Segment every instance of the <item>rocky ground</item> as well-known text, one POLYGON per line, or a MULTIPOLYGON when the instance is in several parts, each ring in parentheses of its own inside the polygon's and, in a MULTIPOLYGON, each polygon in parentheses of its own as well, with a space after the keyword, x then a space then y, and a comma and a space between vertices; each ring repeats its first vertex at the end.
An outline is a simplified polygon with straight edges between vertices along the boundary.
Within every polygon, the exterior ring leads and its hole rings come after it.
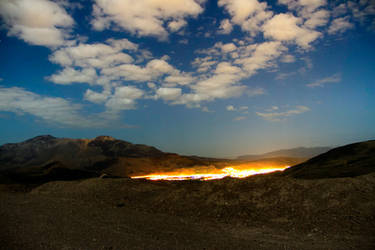
POLYGON ((375 249, 375 173, 351 178, 318 179, 314 180, 296 179, 275 174, 253 176, 245 179, 227 179, 210 181, 155 182, 142 180, 99 178, 74 181, 56 181, 37 186, 27 186, 19 184, 0 184, 0 249, 7 249, 375 249))

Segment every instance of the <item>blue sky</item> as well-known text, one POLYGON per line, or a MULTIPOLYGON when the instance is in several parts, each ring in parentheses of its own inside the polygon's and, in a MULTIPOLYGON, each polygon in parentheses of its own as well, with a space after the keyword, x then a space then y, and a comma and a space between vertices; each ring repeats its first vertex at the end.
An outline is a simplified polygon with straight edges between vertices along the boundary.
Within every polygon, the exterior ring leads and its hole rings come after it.
POLYGON ((97 0, 91 1, 1 0, 0 8, 0 144, 20 141, 41 134, 51 134, 58 137, 91 138, 100 135, 108 135, 135 143, 153 145, 165 151, 206 156, 226 157, 300 146, 334 146, 375 138, 375 1, 280 0, 276 1, 236 0, 207 1, 203 0, 97 0))

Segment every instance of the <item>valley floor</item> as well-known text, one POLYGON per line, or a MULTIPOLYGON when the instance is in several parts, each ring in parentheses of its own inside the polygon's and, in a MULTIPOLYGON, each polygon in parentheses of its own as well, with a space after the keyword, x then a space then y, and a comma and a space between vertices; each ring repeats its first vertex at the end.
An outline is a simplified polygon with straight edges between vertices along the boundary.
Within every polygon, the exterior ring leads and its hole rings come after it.
MULTIPOLYGON (((275 223, 259 221, 252 223, 248 216, 236 210, 233 216, 229 213, 211 213, 204 210, 218 205, 222 200, 218 198, 212 203, 205 203, 197 197, 199 204, 191 204, 202 210, 201 214, 185 210, 179 204, 173 207, 174 202, 183 201, 194 202, 188 193, 211 194, 201 198, 211 200, 217 184, 222 186, 221 182, 176 184, 162 183, 153 183, 120 179, 91 179, 82 181, 48 183, 27 192, 21 191, 13 186, 0 185, 0 249, 167 249, 375 249, 374 222, 370 214, 354 215, 351 222, 336 225, 331 221, 327 221, 327 230, 323 230, 320 224, 305 227, 301 225, 306 217, 291 222, 283 215, 269 215, 275 223), (339 228, 343 225, 349 226, 346 228, 339 228), (171 198, 171 192, 175 198, 171 198)), ((222 187, 228 191, 228 186, 245 185, 239 180, 221 180, 227 183, 222 187)), ((243 181, 249 185, 254 182, 262 182, 265 177, 257 177, 254 181, 249 178, 243 181)), ((361 204, 368 209, 373 209, 375 200, 361 204)), ((374 180, 373 174, 365 181, 374 180)), ((372 192, 367 185, 367 192, 372 192)), ((305 221, 309 226, 312 221, 305 221)), ((224 198, 230 202, 232 198, 224 198)), ((352 182, 343 180, 340 182, 352 182)))

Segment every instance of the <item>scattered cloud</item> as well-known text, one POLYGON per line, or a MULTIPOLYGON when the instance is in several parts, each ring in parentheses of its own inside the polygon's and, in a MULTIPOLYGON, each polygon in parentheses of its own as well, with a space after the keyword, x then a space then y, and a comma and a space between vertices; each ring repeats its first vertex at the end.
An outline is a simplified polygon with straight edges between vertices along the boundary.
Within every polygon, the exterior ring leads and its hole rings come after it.
MULTIPOLYGON (((192 64, 194 70, 190 72, 179 70, 174 61, 167 55, 155 58, 151 52, 126 39, 110 39, 99 42, 91 42, 88 37, 71 36, 75 23, 71 16, 65 11, 81 7, 68 1, 30 0, 2 0, 0 4, 0 15, 10 36, 15 36, 30 44, 47 46, 53 49, 48 59, 61 67, 58 71, 46 78, 53 83, 64 85, 80 83, 91 85, 83 95, 84 100, 103 105, 106 109, 103 115, 112 119, 116 118, 121 110, 136 109, 138 99, 160 99, 171 105, 179 104, 199 108, 205 112, 209 112, 205 102, 245 95, 252 97, 266 94, 265 88, 251 86, 245 81, 261 71, 277 71, 279 63, 296 63, 296 57, 304 61, 305 65, 295 72, 285 73, 278 73, 275 79, 281 80, 298 73, 303 73, 312 68, 311 59, 299 55, 308 50, 313 49, 314 42, 326 34, 336 35, 354 27, 355 22, 368 22, 369 17, 375 15, 375 5, 370 1, 365 0, 328 5, 326 0, 278 0, 278 3, 287 6, 287 11, 283 13, 273 12, 267 3, 256 0, 218 0, 218 6, 222 8, 228 17, 214 24, 218 28, 216 32, 203 27, 199 28, 199 34, 210 37, 214 34, 229 35, 237 24, 245 34, 242 39, 234 39, 216 43, 211 47, 198 50, 192 64)), ((91 24, 93 29, 100 31, 110 29, 114 31, 125 30, 138 37, 150 36, 166 41, 171 33, 181 36, 188 33, 184 28, 190 18, 195 18, 203 12, 205 0, 141 0, 137 1, 125 0, 95 0, 92 9, 91 24)), ((294 109, 280 112, 278 107, 256 113, 265 119, 275 121, 308 111, 306 106, 298 106, 294 109)), ((336 74, 305 85, 312 88, 341 81, 340 74, 336 74)), ((9 89, 35 102, 49 99, 22 89, 9 89)), ((63 99, 54 98, 64 106, 72 105, 71 114, 79 114, 80 108, 63 99)), ((238 107, 228 105, 226 110, 247 113, 247 106, 238 107)), ((18 112, 31 113, 25 106, 18 103, 18 112)), ((190 44, 187 37, 179 37, 178 44, 190 44)), ((36 113, 33 114, 46 120, 53 120, 36 113)))
POLYGON ((171 101, 176 100, 181 96, 182 90, 179 88, 166 88, 162 87, 162 88, 157 89, 156 94, 157 98, 160 98, 166 101, 171 101))
POLYGON ((47 122, 63 126, 78 127, 102 127, 107 125, 106 121, 100 119, 88 118, 81 114, 81 107, 79 104, 75 104, 65 99, 58 97, 54 97, 42 96, 26 90, 22 88, 12 87, 10 88, 0 87, 0 111, 13 112, 19 115, 25 114, 29 114, 42 119, 47 122))
POLYGON ((318 87, 322 87, 327 84, 330 83, 336 83, 341 81, 341 74, 338 73, 331 76, 327 77, 326 77, 322 79, 315 81, 306 85, 308 87, 313 88, 318 87))
POLYGON ((276 74, 278 75, 274 78, 277 80, 283 80, 290 77, 291 76, 295 75, 297 73, 295 72, 291 72, 287 73, 282 73, 276 74))
POLYGON ((137 1, 127 0, 96 0, 93 9, 93 19, 91 23, 94 29, 99 30, 109 29, 113 23, 114 24, 123 29, 128 31, 133 34, 139 36, 153 36, 163 40, 167 39, 169 33, 165 27, 166 25, 171 32, 176 32, 184 26, 186 25, 186 18, 199 16, 198 15, 204 11, 200 4, 204 1, 186 0, 176 0, 172 1, 164 0, 141 0, 137 1))
POLYGON ((264 119, 269 121, 276 122, 284 120, 289 117, 292 116, 298 115, 306 112, 310 110, 311 109, 305 106, 297 106, 293 109, 287 110, 282 112, 278 112, 279 108, 275 106, 270 109, 265 110, 265 112, 256 112, 256 114, 264 119))
POLYGON ((258 87, 254 87, 256 88, 247 88, 246 92, 247 96, 252 97, 260 95, 262 95, 266 94, 266 92, 264 88, 258 87))
POLYGON ((52 47, 68 44, 74 41, 69 41, 70 35, 70 29, 74 25, 74 21, 62 6, 57 2, 46 0, 35 0, 31 1, 27 0, 2 0, 0 3, 0 15, 4 21, 5 25, 8 29, 8 35, 17 37, 32 45, 38 45, 52 47))
POLYGON ((84 95, 84 99, 91 102, 98 104, 103 103, 107 100, 108 100, 109 96, 111 95, 111 91, 108 89, 106 89, 99 93, 100 92, 96 92, 88 88, 84 95))
POLYGON ((264 33, 265 37, 274 39, 279 41, 290 42, 294 42, 303 48, 307 49, 310 48, 310 44, 318 38, 321 34, 320 32, 307 28, 301 25, 302 23, 302 19, 295 16, 289 13, 288 14, 280 13, 282 14, 275 15, 272 19, 268 20, 262 28, 264 33))
POLYGON ((345 17, 341 17, 333 20, 328 30, 328 33, 332 35, 332 34, 341 33, 345 31, 354 27, 354 25, 349 21, 349 17, 347 16, 345 17))
POLYGON ((320 10, 310 14, 309 18, 304 22, 304 26, 310 29, 314 29, 318 27, 324 26, 328 23, 330 15, 329 11, 325 10, 320 10))
POLYGON ((226 11, 230 14, 231 18, 231 23, 235 24, 240 26, 243 31, 250 33, 251 36, 255 36, 261 29, 261 25, 268 19, 272 16, 272 12, 267 9, 267 3, 263 2, 260 2, 256 0, 251 1, 237 0, 218 0, 218 7, 224 7, 226 11))
POLYGON ((98 77, 94 68, 86 68, 79 70, 72 68, 64 68, 64 69, 53 75, 47 79, 57 84, 62 84, 64 85, 74 83, 94 83, 98 77))
POLYGON ((282 62, 287 63, 291 63, 295 62, 296 58, 295 60, 295 56, 289 54, 285 54, 287 55, 282 56, 280 60, 282 62))
POLYGON ((274 60, 278 58, 282 53, 284 51, 288 49, 282 45, 280 41, 268 41, 270 42, 265 42, 257 44, 253 44, 249 45, 244 48, 246 53, 242 54, 242 56, 234 61, 235 64, 240 64, 247 74, 246 77, 249 77, 257 73, 258 70, 262 69, 266 69, 274 66, 274 60))
POLYGON ((114 91, 114 94, 109 97, 108 100, 105 104, 105 105, 109 110, 111 112, 118 112, 124 110, 136 109, 135 108, 135 100, 139 99, 140 98, 144 95, 144 91, 135 87, 131 86, 119 86, 121 87, 116 87, 114 91))
POLYGON ((233 25, 231 23, 229 19, 225 19, 221 21, 218 33, 221 34, 229 34, 231 33, 233 29, 233 25))
POLYGON ((227 107, 226 105, 226 110, 229 111, 234 112, 238 112, 244 114, 248 114, 248 106, 244 106, 236 107, 233 105, 228 105, 227 107))
POLYGON ((172 21, 168 23, 168 28, 171 32, 175 32, 179 30, 183 27, 186 26, 187 22, 185 20, 181 19, 177 19, 177 20, 172 21))

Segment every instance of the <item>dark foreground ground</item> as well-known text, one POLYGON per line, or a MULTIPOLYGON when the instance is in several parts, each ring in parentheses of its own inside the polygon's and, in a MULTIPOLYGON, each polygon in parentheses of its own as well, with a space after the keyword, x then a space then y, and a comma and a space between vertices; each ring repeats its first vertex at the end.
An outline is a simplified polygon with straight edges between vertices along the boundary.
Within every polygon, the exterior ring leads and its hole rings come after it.
POLYGON ((294 179, 276 174, 256 176, 244 179, 228 179, 206 182, 194 181, 172 182, 151 182, 142 180, 120 179, 103 179, 97 178, 78 181, 59 181, 51 182, 35 187, 11 184, 0 184, 0 249, 7 249, 375 249, 375 173, 351 178, 342 178, 311 180, 294 179))

